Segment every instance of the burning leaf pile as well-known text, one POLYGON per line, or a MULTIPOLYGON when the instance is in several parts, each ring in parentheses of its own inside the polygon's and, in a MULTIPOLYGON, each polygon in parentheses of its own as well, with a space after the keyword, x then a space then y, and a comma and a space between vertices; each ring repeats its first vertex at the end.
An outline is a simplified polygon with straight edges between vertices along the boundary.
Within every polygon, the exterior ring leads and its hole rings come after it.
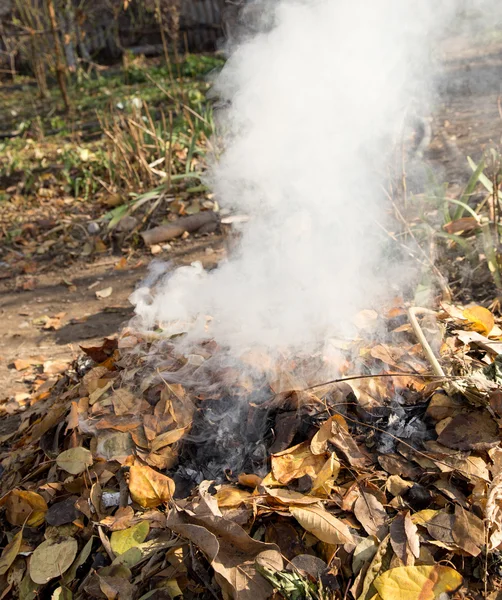
MULTIPOLYGON (((344 347, 341 379, 330 383, 305 381, 306 358, 284 359, 277 370, 265 354, 250 353, 237 361, 216 361, 219 350, 214 342, 204 342, 190 356, 182 356, 169 338, 127 330, 118 338, 90 348, 54 386, 35 391, 21 413, 3 415, 0 427, 1 518, 0 598, 99 598, 127 600, 154 598, 322 599, 389 600, 432 600, 446 593, 458 598, 502 598, 502 453, 499 426, 502 415, 502 331, 486 308, 446 306, 419 314, 419 330, 428 341, 417 343, 417 330, 405 309, 397 304, 383 316, 368 310, 358 315, 359 335, 344 347), (385 343, 366 342, 368 328, 383 326, 390 332, 385 343), (448 376, 433 375, 429 362, 433 347, 448 376)), ((310 378, 322 372, 322 355, 308 358, 310 378)))

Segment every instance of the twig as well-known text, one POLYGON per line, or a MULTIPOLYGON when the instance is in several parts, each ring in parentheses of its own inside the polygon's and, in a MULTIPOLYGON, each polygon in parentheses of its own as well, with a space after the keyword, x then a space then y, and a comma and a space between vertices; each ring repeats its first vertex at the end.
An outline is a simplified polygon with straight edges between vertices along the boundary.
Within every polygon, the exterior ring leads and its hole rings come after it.
POLYGON ((443 373, 443 375, 422 374, 406 372, 401 372, 399 373, 384 373, 368 375, 369 374, 359 375, 355 375, 331 380, 302 389, 301 391, 308 391, 329 385, 354 380, 379 378, 410 376, 420 378, 438 380, 464 379, 464 377, 448 376, 443 373))
POLYGON ((417 314, 434 314, 433 312, 423 308, 417 307, 410 307, 407 311, 410 323, 417 338, 424 351, 425 354, 434 372, 437 377, 445 378, 445 373, 436 357, 425 336, 422 329, 417 320, 417 314))

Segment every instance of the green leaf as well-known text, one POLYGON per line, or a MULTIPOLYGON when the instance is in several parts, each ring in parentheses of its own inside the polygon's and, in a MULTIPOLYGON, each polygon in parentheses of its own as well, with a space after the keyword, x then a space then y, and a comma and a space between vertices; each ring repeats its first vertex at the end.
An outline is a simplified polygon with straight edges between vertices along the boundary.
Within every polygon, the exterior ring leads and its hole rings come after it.
POLYGON ((453 220, 457 220, 463 217, 465 208, 468 204, 468 201, 474 190, 483 173, 485 166, 484 160, 483 159, 475 169, 460 199, 460 204, 457 209, 454 215, 453 220))
POLYGON ((112 549, 117 556, 123 554, 132 548, 137 547, 144 542, 149 533, 150 527, 148 521, 142 521, 137 524, 125 530, 113 532, 111 536, 111 545, 112 549))
MULTIPOLYGON (((493 184, 487 176, 482 173, 479 176, 479 180, 489 193, 493 195, 493 184)), ((467 159, 470 167, 474 171, 476 171, 477 167, 476 163, 469 157, 467 159)), ((502 192, 499 191, 499 198, 502 199, 502 192)))

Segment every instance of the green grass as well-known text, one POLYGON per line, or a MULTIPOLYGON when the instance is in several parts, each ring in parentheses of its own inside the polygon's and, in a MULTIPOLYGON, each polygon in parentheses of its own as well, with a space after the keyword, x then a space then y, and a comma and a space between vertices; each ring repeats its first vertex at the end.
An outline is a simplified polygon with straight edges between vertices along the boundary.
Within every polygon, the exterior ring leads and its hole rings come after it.
POLYGON ((0 198, 8 199, 10 187, 17 186, 16 190, 29 195, 46 185, 44 178, 49 173, 53 174, 61 193, 90 198, 103 188, 109 191, 132 187, 127 192, 144 194, 147 184, 159 184, 158 178, 139 180, 139 172, 129 180, 120 171, 123 162, 137 163, 137 148, 130 138, 130 131, 114 130, 133 154, 128 158, 114 154, 112 141, 102 130, 120 122, 122 128, 127 130, 129 121, 138 119, 150 129, 150 116, 154 123, 154 136, 141 132, 141 139, 136 140, 149 163, 159 158, 159 150, 165 152, 171 128, 165 121, 172 114, 172 154, 171 177, 190 174, 196 161, 203 161, 213 126, 211 106, 206 96, 210 86, 210 73, 222 66, 223 60, 214 56, 188 55, 178 66, 172 65, 175 80, 171 80, 167 66, 159 58, 149 62, 136 58, 124 68, 112 68, 73 77, 69 91, 73 102, 73 112, 69 116, 63 113, 59 91, 55 83, 50 88, 49 99, 40 100, 35 87, 26 85, 14 90, 0 86, 0 131, 15 131, 20 133, 19 137, 0 141, 0 198), (140 100, 143 107, 138 115, 137 107, 140 100), (201 115, 203 119, 193 118, 194 113, 201 115))

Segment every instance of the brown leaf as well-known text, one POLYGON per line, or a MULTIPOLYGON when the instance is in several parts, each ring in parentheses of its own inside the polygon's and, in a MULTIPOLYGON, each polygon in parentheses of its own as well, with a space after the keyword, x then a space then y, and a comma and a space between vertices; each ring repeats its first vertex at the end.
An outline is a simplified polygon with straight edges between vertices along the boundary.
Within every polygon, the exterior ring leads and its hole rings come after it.
POLYGON ((294 505, 314 504, 319 503, 320 499, 315 497, 310 496, 306 496, 298 492, 290 490, 278 488, 269 488, 265 487, 264 489, 269 496, 276 500, 280 503, 287 505, 291 504, 294 505))
POLYGON ((439 443, 451 449, 464 451, 469 450, 485 450, 497 446, 500 442, 499 428, 497 424, 486 410, 477 410, 466 414, 461 414, 454 417, 442 431, 437 439, 439 443))
POLYGON ((411 519, 409 512, 399 513, 392 522, 390 526, 390 542, 395 553, 405 566, 413 566, 415 557, 418 558, 420 554, 420 543, 417 528, 411 519))
POLYGON ((481 553, 481 549, 485 546, 485 528, 482 520, 472 513, 466 510, 457 504, 455 507, 455 522, 452 531, 452 537, 457 546, 473 556, 477 556, 481 553))
POLYGON ((455 520, 454 516, 442 511, 427 522, 425 525, 429 534, 434 539, 444 544, 448 547, 452 547, 455 543, 452 532, 455 520))
POLYGON ((353 543, 354 539, 347 525, 327 511, 323 508, 317 507, 299 508, 301 507, 291 507, 290 511, 302 527, 314 535, 320 540, 329 544, 340 544, 353 543))
POLYGON ((325 456, 320 456, 312 454, 308 441, 271 456, 271 465, 274 478, 282 484, 286 484, 307 474, 314 479, 325 464, 325 456))
POLYGON ((161 474, 147 466, 136 463, 130 468, 129 479, 129 489, 132 499, 144 508, 153 508, 168 502, 172 498, 175 488, 173 480, 166 476, 161 474))
POLYGON ((391 475, 396 475, 406 477, 412 480, 419 476, 420 470, 410 462, 397 454, 378 455, 378 461, 384 470, 391 475))
POLYGON ((473 217, 463 217, 461 218, 447 223, 442 227, 447 233, 452 234, 457 234, 461 232, 469 232, 474 230, 478 228, 479 224, 478 220, 473 217))
POLYGON ((311 442, 311 449, 313 454, 321 454, 327 451, 328 446, 328 442, 332 444, 345 455, 350 464, 356 468, 367 468, 372 462, 369 456, 363 453, 357 445, 350 434, 346 420, 340 415, 335 415, 322 424, 320 429, 314 436, 311 442))
POLYGON ((126 529, 130 527, 132 523, 132 519, 134 518, 134 510, 129 506, 125 507, 121 507, 117 510, 113 516, 106 517, 101 520, 100 524, 107 527, 111 531, 118 531, 126 529))
POLYGON ((113 353, 117 349, 118 345, 117 339, 104 338, 100 344, 81 344, 80 347, 83 351, 88 356, 97 363, 101 363, 106 361, 113 353))
POLYGON ((1 555, 0 560, 0 576, 5 574, 9 569, 14 561, 21 548, 22 542, 22 529, 13 537, 12 541, 5 546, 1 555))
POLYGON ((110 399, 113 405, 114 411, 116 416, 122 416, 133 413, 140 403, 138 399, 128 389, 124 388, 119 388, 113 392, 110 399))
POLYGON ((388 516, 383 506, 374 495, 363 491, 354 504, 354 513, 359 522, 362 524, 366 532, 370 535, 374 535, 381 541, 387 534, 388 528, 387 524, 388 520, 388 516))
POLYGON ((165 447, 173 444, 181 439, 189 430, 190 426, 179 428, 161 434, 154 439, 151 444, 151 448, 154 453, 165 447))
POLYGON ((48 509, 47 503, 42 496, 34 492, 15 489, 10 492, 0 500, 0 506, 6 506, 6 516, 9 523, 15 526, 21 526, 25 524, 30 527, 39 527, 43 522, 48 509))
POLYGON ((260 598, 267 598, 271 595, 273 590, 271 586, 256 570, 256 561, 273 571, 282 570, 283 562, 277 545, 260 542, 251 538, 239 525, 220 517, 214 515, 192 516, 184 512, 172 510, 169 515, 167 526, 176 533, 189 540, 200 549, 212 566, 216 574, 216 579, 223 589, 226 597, 242 600, 256 600, 260 598))

